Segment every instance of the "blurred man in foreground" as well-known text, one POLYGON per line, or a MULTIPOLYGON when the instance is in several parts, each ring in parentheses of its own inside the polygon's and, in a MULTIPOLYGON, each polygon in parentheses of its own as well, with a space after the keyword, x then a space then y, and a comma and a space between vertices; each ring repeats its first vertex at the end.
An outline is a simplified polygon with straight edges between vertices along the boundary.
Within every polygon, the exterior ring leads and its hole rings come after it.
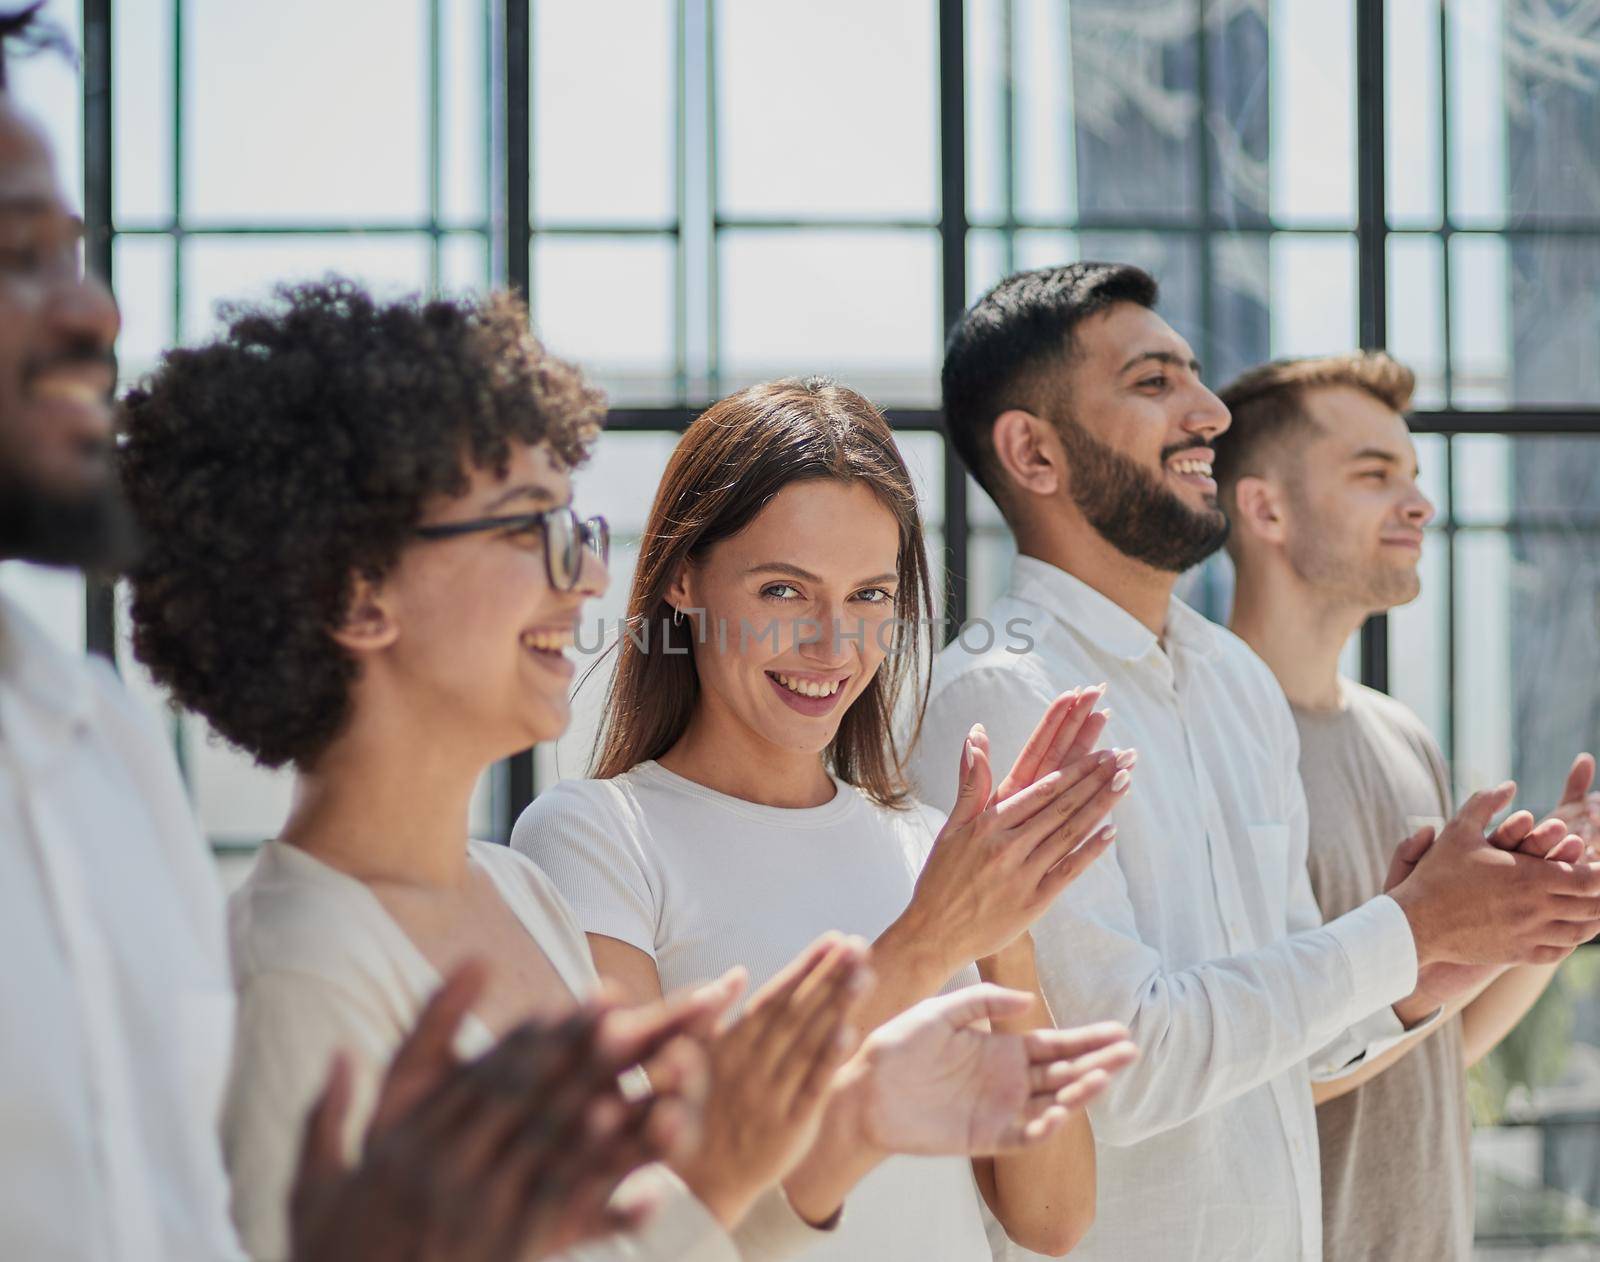
MULTIPOLYGON (((0 597, 0 947, 12 965, 0 979, 0 1257, 55 1262, 238 1258, 216 1126, 232 1036, 233 1008, 217 879, 162 736, 103 664, 63 652, 13 604, 0 597)), ((648 1020, 615 1018, 592 1007, 556 1029, 525 1026, 468 1068, 457 1065, 448 1047, 484 981, 472 969, 454 978, 423 1015, 390 1071, 359 1168, 348 1168, 338 1139, 349 1100, 348 1067, 336 1066, 312 1119, 300 1167, 294 1230, 297 1262, 423 1259, 455 1262, 540 1256, 617 1225, 605 1207, 612 1188, 630 1169, 677 1147, 692 1131, 704 1069, 675 1033, 701 1016, 690 1002, 648 1020), (671 1050, 678 1087, 627 1107, 617 1092, 617 1071, 671 1050), (517 1159, 481 1164, 508 1136, 520 1138, 517 1159)), ((4 89, 4 47, 34 34, 35 6, 0 21, 0 557, 112 574, 128 559, 132 536, 112 478, 110 409, 118 312, 102 283, 82 272, 82 222, 67 209, 47 141, 4 89)))

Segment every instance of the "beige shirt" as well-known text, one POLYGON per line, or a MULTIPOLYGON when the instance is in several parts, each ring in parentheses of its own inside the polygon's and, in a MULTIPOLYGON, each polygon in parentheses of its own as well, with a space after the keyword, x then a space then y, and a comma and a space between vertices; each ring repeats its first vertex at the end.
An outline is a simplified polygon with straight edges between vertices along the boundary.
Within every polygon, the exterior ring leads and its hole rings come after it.
POLYGON ((0 596, 0 957, 9 963, 0 975, 0 1258, 31 1262, 214 1262, 241 1257, 227 1213, 227 1186, 216 1132, 233 1026, 220 888, 163 734, 103 663, 63 651, 12 603, 0 596))
MULTIPOLYGON (((342 1047, 357 1059, 356 1094, 347 1141, 354 1152, 387 1062, 442 979, 367 887, 299 849, 273 841, 263 847, 254 870, 230 902, 230 928, 239 1001, 237 1048, 224 1117, 224 1147, 233 1184, 233 1212, 247 1246, 256 1259, 280 1259, 288 1256, 287 1197, 298 1154, 303 1118, 324 1085, 331 1055, 342 1047)), ((720 1262, 784 1256, 818 1236, 793 1215, 780 1191, 767 1195, 739 1230, 739 1247, 672 1173, 657 1165, 639 1172, 617 1193, 623 1200, 659 1194, 663 1202, 641 1233, 572 1250, 571 1261, 720 1262)), ((532 864, 505 847, 473 841, 469 850, 575 997, 587 996, 599 985, 584 936, 558 893, 532 864)), ((480 1055, 495 1042, 489 1028, 469 1013, 456 1044, 461 1056, 480 1055)))
MULTIPOLYGON (((1317 1108, 1322 1173, 1324 1256, 1330 1262, 1353 1262, 1380 1257, 1426 1260, 1468 1258, 1472 1250, 1473 1196, 1469 1117, 1460 1020, 1458 1016, 1374 1080, 1317 1108)), ((1343 680, 1343 708, 1330 714, 1294 710, 1301 743, 1300 765, 1310 817, 1308 865, 1315 895, 1325 916, 1337 917, 1380 892, 1396 844, 1425 823, 1441 826, 1448 812, 1448 783, 1442 756, 1420 720, 1399 702, 1359 685, 1343 680)))

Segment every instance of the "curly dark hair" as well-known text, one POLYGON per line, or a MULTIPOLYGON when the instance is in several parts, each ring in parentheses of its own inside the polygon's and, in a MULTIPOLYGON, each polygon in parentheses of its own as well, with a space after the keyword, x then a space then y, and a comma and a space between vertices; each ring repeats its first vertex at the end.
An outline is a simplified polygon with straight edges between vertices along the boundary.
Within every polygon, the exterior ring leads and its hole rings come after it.
POLYGON ((547 443, 557 464, 570 469, 584 460, 604 418, 604 398, 573 365, 548 355, 530 330, 525 306, 512 295, 381 303, 346 279, 280 287, 275 304, 226 308, 227 331, 208 345, 172 350, 122 403, 121 473, 146 546, 131 574, 134 651, 177 701, 206 717, 218 733, 269 767, 312 765, 345 723, 356 662, 328 633, 343 618, 357 573, 378 580, 397 562, 428 499, 467 491, 470 465, 505 474, 513 442, 547 443))

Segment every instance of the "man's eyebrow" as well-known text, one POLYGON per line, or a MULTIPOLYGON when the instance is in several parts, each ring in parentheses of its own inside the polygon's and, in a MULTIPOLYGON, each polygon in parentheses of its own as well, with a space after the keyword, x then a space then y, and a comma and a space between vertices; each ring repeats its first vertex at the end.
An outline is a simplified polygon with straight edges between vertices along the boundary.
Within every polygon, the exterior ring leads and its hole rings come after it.
MULTIPOLYGON (((789 563, 773 561, 760 563, 748 567, 745 574, 753 574, 759 572, 779 573, 811 582, 822 582, 819 576, 789 563)), ((898 580, 899 575, 891 571, 860 580, 859 585, 879 584, 898 580)))
POLYGON ((1197 376, 1202 375, 1202 364, 1195 358, 1185 359, 1174 352, 1158 350, 1147 350, 1134 355, 1119 370, 1119 376, 1142 362, 1151 361, 1178 367, 1187 368, 1197 376))
POLYGON ((1349 458, 1352 462, 1363 460, 1376 460, 1395 465, 1402 463, 1400 457, 1393 453, 1382 449, 1369 447, 1358 450, 1349 458))
POLYGON ((534 506, 543 507, 556 505, 559 499, 549 488, 534 484, 528 484, 511 488, 499 495, 485 507, 489 510, 497 509, 519 499, 526 499, 532 502, 534 506))

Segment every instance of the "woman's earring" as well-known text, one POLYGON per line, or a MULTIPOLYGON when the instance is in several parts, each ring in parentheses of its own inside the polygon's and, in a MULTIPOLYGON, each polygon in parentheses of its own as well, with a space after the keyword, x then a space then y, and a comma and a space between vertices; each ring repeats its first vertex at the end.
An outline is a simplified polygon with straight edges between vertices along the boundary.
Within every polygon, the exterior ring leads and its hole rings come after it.
POLYGON ((673 622, 674 626, 681 626, 683 619, 683 613, 681 607, 674 607, 673 616, 673 622))

